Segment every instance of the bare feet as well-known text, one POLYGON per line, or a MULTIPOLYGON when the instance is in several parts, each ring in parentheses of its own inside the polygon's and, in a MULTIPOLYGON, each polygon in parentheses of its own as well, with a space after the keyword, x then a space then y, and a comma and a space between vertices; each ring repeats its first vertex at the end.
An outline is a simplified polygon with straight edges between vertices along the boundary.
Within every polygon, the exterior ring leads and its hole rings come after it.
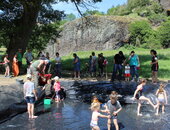
POLYGON ((138 116, 142 116, 142 114, 140 113, 138 114, 136 115, 138 116))
POLYGON ((35 119, 39 116, 32 116, 32 119, 35 119))
POLYGON ((162 114, 166 113, 164 112, 163 110, 162 114))
POLYGON ((156 116, 158 116, 158 113, 155 113, 156 116))

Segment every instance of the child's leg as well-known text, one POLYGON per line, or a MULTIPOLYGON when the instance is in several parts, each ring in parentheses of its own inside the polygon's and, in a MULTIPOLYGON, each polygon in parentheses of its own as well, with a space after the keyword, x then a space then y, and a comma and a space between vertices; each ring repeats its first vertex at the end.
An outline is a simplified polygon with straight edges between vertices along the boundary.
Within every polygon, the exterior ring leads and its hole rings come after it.
POLYGON ((108 119, 108 125, 107 123, 108 129, 109 130, 111 129, 111 119, 108 119))
POLYGON ((29 117, 29 118, 33 118, 31 116, 31 108, 30 103, 27 103, 27 109, 29 117))
POLYGON ((140 100, 147 101, 155 110, 156 107, 151 101, 150 99, 143 96, 142 97, 141 95, 140 100))
POLYGON ((94 130, 100 130, 99 126, 95 126, 91 129, 94 130))
POLYGON ((154 74, 155 78, 155 82, 158 82, 157 73, 157 71, 155 71, 154 74))
POLYGON ((140 101, 138 101, 137 114, 138 116, 142 116, 142 114, 140 114, 140 111, 141 105, 140 101))
POLYGON ((118 124, 117 119, 114 119, 113 122, 115 126, 116 130, 119 130, 119 128, 118 124))
POLYGON ((159 105, 160 107, 159 100, 157 104, 156 115, 158 115, 159 111, 159 105))
POLYGON ((165 113, 165 106, 166 105, 162 104, 162 113, 165 113))

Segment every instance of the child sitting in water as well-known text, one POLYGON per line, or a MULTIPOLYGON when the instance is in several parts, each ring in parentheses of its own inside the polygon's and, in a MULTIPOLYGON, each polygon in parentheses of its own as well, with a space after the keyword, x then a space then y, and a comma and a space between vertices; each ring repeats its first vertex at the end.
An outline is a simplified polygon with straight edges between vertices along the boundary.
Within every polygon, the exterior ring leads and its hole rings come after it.
POLYGON ((92 116, 90 125, 92 129, 93 130, 100 130, 99 126, 98 125, 98 119, 99 117, 106 118, 110 118, 110 116, 103 115, 99 113, 100 109, 100 103, 95 102, 93 103, 92 103, 90 108, 93 112, 92 111, 92 116))
POLYGON ((61 86, 59 81, 59 77, 57 76, 55 77, 54 78, 55 82, 53 88, 54 86, 54 89, 56 94, 55 101, 58 102, 60 101, 60 94, 59 93, 61 89, 61 86))
POLYGON ((128 63, 127 63, 125 67, 125 81, 128 81, 129 83, 130 77, 130 67, 128 63))
POLYGON ((166 112, 165 111, 165 104, 167 104, 167 97, 165 89, 164 91, 164 86, 162 83, 159 88, 156 92, 156 96, 158 97, 157 102, 157 106, 156 115, 158 115, 159 111, 159 106, 162 105, 162 113, 166 112))
POLYGON ((116 130, 120 130, 119 129, 117 118, 118 113, 122 110, 122 108, 118 100, 117 101, 118 96, 117 92, 113 91, 112 92, 110 95, 110 100, 107 102, 106 107, 106 112, 109 112, 111 118, 108 119, 108 130, 112 129, 111 128, 111 121, 112 119, 115 126, 116 130))

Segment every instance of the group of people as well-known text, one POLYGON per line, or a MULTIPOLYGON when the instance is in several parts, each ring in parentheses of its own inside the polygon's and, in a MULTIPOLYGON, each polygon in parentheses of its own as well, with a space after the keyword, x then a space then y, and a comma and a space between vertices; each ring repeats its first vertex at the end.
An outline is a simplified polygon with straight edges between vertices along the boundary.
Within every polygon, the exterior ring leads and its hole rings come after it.
MULTIPOLYGON (((90 109, 91 109, 92 113, 91 122, 90 121, 90 126, 92 129, 93 130, 100 130, 98 123, 99 116, 100 117, 109 119, 108 120, 108 124, 107 122, 108 130, 112 129, 111 128, 111 125, 112 121, 114 125, 116 129, 117 130, 119 130, 119 127, 117 119, 118 115, 118 114, 122 109, 120 102, 118 100, 118 94, 116 91, 112 91, 110 95, 110 99, 104 106, 105 110, 101 110, 100 108, 101 104, 98 100, 97 97, 94 97, 92 101, 90 109), (107 115, 100 114, 103 113, 107 113, 107 115)), ((150 99, 144 96, 142 92, 143 90, 143 88, 146 84, 146 80, 141 78, 140 83, 137 87, 136 91, 134 93, 133 100, 136 100, 138 104, 137 111, 137 116, 142 116, 141 111, 140 113, 141 103, 144 101, 148 102, 156 111, 155 115, 158 115, 159 113, 160 104, 162 107, 162 113, 165 113, 165 104, 167 104, 167 95, 165 89, 164 90, 165 85, 161 84, 160 85, 159 89, 157 90, 155 95, 157 96, 157 104, 153 104, 150 99)))

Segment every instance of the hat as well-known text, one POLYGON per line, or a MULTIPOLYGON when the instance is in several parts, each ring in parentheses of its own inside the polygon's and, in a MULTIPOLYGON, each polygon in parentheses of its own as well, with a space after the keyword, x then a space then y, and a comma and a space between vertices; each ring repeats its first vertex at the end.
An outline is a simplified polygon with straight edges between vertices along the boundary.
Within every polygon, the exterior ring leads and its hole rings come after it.
POLYGON ((32 78, 32 75, 31 74, 27 74, 26 78, 27 77, 28 78, 32 78))
POLYGON ((56 81, 60 80, 59 79, 58 75, 57 77, 56 75, 53 79, 56 81))

